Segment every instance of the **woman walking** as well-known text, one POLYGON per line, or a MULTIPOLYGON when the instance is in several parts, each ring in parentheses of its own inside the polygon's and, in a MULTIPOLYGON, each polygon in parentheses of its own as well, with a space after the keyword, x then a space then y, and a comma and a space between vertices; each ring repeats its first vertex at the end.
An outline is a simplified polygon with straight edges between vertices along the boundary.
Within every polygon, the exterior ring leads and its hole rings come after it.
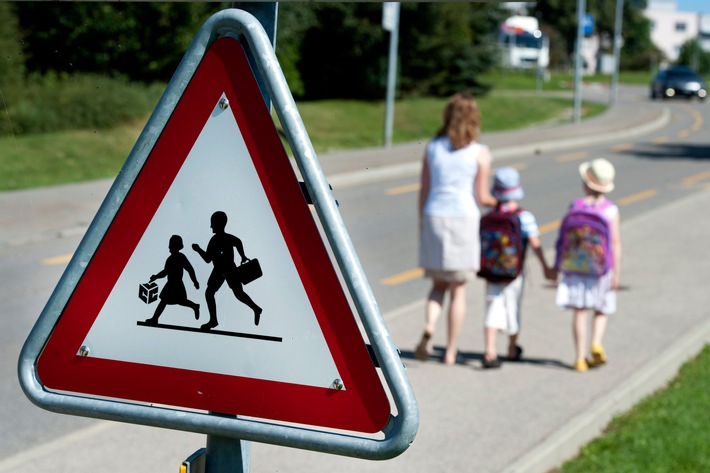
POLYGON ((477 141, 481 126, 481 115, 476 101, 468 94, 459 93, 450 98, 444 111, 442 127, 427 145, 423 161, 419 202, 420 241, 419 262, 427 277, 432 279, 432 286, 426 302, 425 323, 422 337, 415 351, 415 356, 422 361, 428 359, 432 353, 432 339, 437 321, 442 312, 447 293, 449 297, 447 344, 443 359, 445 364, 455 364, 457 356, 459 336, 466 312, 466 282, 474 276, 480 265, 480 247, 479 230, 480 214, 479 205, 494 206, 498 203, 490 193, 488 181, 490 173, 491 154, 489 148, 477 141))

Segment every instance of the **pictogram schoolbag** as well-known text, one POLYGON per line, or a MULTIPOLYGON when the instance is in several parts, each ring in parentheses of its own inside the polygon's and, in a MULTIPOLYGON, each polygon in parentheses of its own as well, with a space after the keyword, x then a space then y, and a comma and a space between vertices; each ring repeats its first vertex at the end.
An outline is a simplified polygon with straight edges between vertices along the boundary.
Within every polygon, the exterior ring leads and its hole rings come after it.
POLYGON ((480 226, 480 234, 481 250, 480 269, 476 275, 489 281, 501 283, 510 282, 517 278, 523 268, 525 248, 525 243, 522 233, 519 217, 522 208, 511 212, 502 211, 499 206, 481 217, 480 226))
POLYGON ((592 277, 599 277, 607 273, 613 263, 611 244, 611 234, 609 222, 604 215, 604 210, 613 204, 610 200, 605 200, 597 205, 586 203, 582 197, 574 200, 570 208, 562 220, 556 246, 556 268, 565 274, 573 274, 592 277))

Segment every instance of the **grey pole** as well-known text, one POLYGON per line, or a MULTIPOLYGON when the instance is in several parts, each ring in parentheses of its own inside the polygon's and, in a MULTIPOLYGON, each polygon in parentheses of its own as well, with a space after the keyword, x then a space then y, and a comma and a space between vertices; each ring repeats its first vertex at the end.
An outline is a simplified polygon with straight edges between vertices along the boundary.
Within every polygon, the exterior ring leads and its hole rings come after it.
POLYGON ((250 464, 251 442, 231 438, 208 435, 206 446, 205 473, 249 473, 250 469, 250 464))
MULTIPOLYGON (((233 8, 239 9, 247 12, 253 15, 263 27, 267 35, 272 46, 275 51, 277 24, 278 6, 278 2, 232 2, 233 8)), ((271 110, 271 99, 268 94, 266 86, 262 78, 257 75, 257 82, 267 107, 271 110)), ((249 61, 253 69, 257 71, 257 66, 253 57, 253 53, 246 40, 242 37, 240 41, 244 47, 249 61)))
POLYGON ((620 50, 622 37, 621 35, 623 16, 623 10, 624 0, 617 0, 616 3, 615 23, 613 52, 614 56, 614 66, 609 101, 610 105, 614 105, 616 102, 618 94, 618 80, 620 64, 620 50))
MULTIPOLYGON (((251 442, 244 440, 208 434, 206 442, 205 473, 249 473, 250 467, 251 442)), ((251 13, 263 27, 272 46, 275 51, 277 24, 278 6, 277 2, 233 2, 233 7, 251 13)), ((271 98, 261 75, 255 74, 256 79, 266 106, 271 110, 271 98)), ((252 51, 244 37, 240 41, 243 45, 252 68, 256 70, 257 66, 252 51)))
POLYGON ((581 120, 581 86, 582 66, 581 49, 584 36, 584 32, 583 28, 584 24, 584 16, 586 12, 586 0, 578 0, 577 7, 577 36, 575 50, 575 65, 574 108, 573 117, 574 123, 579 123, 581 120))
POLYGON ((383 4, 383 9, 390 8, 391 17, 390 40, 389 44, 388 73, 386 100, 384 141, 385 147, 391 147, 392 143, 394 112, 395 89, 397 68, 398 37, 399 25, 399 16, 400 6, 399 2, 387 2, 383 4))

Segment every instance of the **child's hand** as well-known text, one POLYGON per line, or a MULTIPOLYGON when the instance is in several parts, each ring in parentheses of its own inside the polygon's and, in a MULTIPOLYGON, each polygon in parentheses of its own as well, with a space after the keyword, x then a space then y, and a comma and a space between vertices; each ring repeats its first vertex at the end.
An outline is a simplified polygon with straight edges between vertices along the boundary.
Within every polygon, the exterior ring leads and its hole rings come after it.
POLYGON ((619 274, 616 272, 615 272, 613 277, 612 284, 612 288, 613 290, 617 290, 619 287, 619 274))
POLYGON ((200 287, 198 282, 196 281, 195 280, 194 285, 195 289, 199 289, 199 287, 200 287))
POLYGON ((558 271, 554 267, 550 268, 549 267, 544 269, 545 278, 551 281, 556 281, 558 276, 558 271))

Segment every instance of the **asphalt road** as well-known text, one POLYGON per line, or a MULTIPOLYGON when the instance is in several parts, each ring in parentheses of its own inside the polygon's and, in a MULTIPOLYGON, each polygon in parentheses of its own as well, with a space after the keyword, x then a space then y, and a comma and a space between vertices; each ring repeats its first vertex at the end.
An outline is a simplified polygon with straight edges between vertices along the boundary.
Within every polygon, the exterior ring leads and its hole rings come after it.
MULTIPOLYGON (((707 297, 692 291, 692 283, 682 279, 684 293, 669 275, 641 263, 663 255, 672 272, 693 260, 674 261, 667 256, 673 231, 687 233, 685 243, 701 240, 709 231, 701 225, 665 228, 657 219, 690 214, 705 222, 707 213, 702 210, 710 183, 710 143, 706 140, 710 111, 707 105, 681 101, 650 103, 643 89, 628 89, 618 106, 636 113, 668 109, 667 120, 648 133, 633 133, 598 142, 587 138, 584 144, 530 153, 502 152, 533 143, 550 132, 546 128, 517 134, 515 143, 507 136, 484 135, 483 140, 491 143, 496 165, 512 165, 521 171, 526 197, 523 205, 534 212, 543 231, 543 245, 551 250, 557 223, 570 199, 581 191, 576 169, 581 161, 604 155, 617 167, 617 190, 610 196, 620 204, 625 248, 633 278, 622 278, 621 311, 629 316, 649 302, 667 311, 683 308, 688 312, 669 328, 639 328, 626 316, 610 326, 610 342, 617 351, 620 364, 580 380, 567 370, 572 354, 566 318, 562 326, 550 303, 553 292, 545 286, 534 261, 528 264, 533 275, 526 310, 538 323, 525 325, 522 337, 531 360, 529 366, 507 366, 496 374, 475 372, 482 347, 480 285, 474 284, 469 291, 470 311, 464 336, 462 363, 450 370, 435 363, 422 364, 410 358, 424 316, 420 308, 428 287, 416 268, 416 230, 415 220, 417 177, 408 164, 393 176, 344 184, 344 171, 330 175, 344 221, 395 341, 402 349, 423 414, 420 434, 410 450, 392 462, 375 463, 260 445, 253 446, 253 471, 468 471, 467 464, 477 471, 501 471, 533 452, 554 432, 558 433, 582 412, 580 390, 618 387, 661 349, 643 345, 643 349, 621 348, 630 342, 653 340, 665 348, 704 318, 697 308, 707 307, 707 297), (522 404, 500 404, 512 395, 534 400, 540 407, 540 413, 520 412, 522 404), (546 402, 552 398, 557 402, 551 413, 546 402), (560 388, 552 393, 541 386, 560 388)), ((83 217, 69 219, 59 239, 52 224, 61 211, 50 206, 52 199, 24 193, 28 207, 0 230, 4 246, 0 247, 0 304, 3 314, 0 333, 0 454, 0 471, 44 471, 50 464, 54 471, 112 471, 118 468, 149 472, 174 471, 182 459, 204 444, 204 436, 93 420, 50 413, 31 405, 17 384, 16 363, 19 350, 80 239, 83 217), (29 221, 39 206, 47 206, 47 231, 37 231, 21 243, 9 225, 42 229, 42 223, 29 221)), ((91 214, 91 206, 98 208, 105 184, 100 183, 75 214, 91 214)), ((445 329, 440 325, 435 344, 442 344, 445 329)), ((708 269, 696 268, 695 273, 705 275, 708 269)))

